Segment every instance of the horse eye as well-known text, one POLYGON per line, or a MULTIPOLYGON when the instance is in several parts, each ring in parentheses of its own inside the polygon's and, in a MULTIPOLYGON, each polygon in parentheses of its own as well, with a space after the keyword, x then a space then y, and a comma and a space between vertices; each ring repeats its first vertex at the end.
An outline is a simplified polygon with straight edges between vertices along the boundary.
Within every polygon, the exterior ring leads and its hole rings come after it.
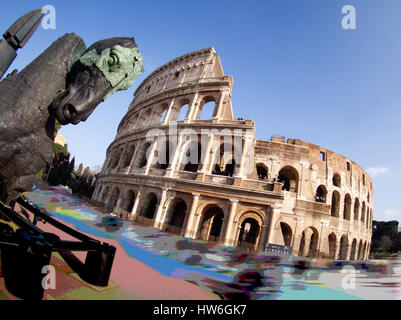
POLYGON ((110 55, 110 56, 107 62, 107 63, 109 67, 112 67, 118 64, 118 57, 114 54, 110 55))

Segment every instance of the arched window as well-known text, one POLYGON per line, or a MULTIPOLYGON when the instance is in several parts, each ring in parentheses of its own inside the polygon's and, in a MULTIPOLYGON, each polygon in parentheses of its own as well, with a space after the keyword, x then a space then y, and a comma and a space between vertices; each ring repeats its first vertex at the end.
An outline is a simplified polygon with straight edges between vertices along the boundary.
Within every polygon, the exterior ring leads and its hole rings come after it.
POLYGON ((212 174, 228 176, 233 176, 235 167, 235 150, 233 144, 228 143, 222 144, 220 144, 219 151, 216 155, 214 162, 215 165, 212 174))
POLYGON ((138 168, 142 168, 146 166, 151 146, 151 144, 147 142, 143 144, 139 153, 138 156, 137 166, 138 168))
POLYGON ((195 143, 190 143, 186 149, 185 153, 183 156, 183 158, 186 163, 183 169, 185 171, 193 172, 197 172, 199 165, 201 161, 201 151, 202 153, 201 145, 202 144, 198 143, 193 142, 195 143))
POLYGON ((131 162, 135 149, 135 147, 136 146, 133 145, 129 146, 125 156, 124 166, 125 168, 129 166, 131 162))
POLYGON ((134 205, 135 199, 135 195, 134 191, 130 190, 129 189, 126 193, 123 206, 123 210, 130 212, 132 211, 134 205))
POLYGON ((166 169, 169 167, 173 153, 175 148, 174 144, 170 141, 169 140, 165 140, 163 141, 159 141, 157 157, 154 167, 157 168, 162 169, 166 169))
POLYGON ((344 205, 343 218, 347 220, 350 220, 351 212, 351 201, 352 203, 351 196, 348 194, 346 194, 344 200, 344 205))
POLYGON ((189 109, 189 105, 188 104, 184 104, 186 105, 181 106, 177 119, 177 121, 184 121, 188 113, 189 109))
POLYGON ((281 222, 280 225, 284 242, 284 245, 289 246, 291 246, 292 238, 292 231, 289 225, 285 223, 281 222))
POLYGON ((321 185, 317 188, 315 196, 315 201, 317 202, 326 203, 327 191, 326 187, 323 185, 321 185))
POLYGON ((339 217, 340 201, 340 195, 338 191, 334 191, 332 195, 331 210, 331 216, 335 217, 339 217))
POLYGON ((341 179, 340 175, 336 173, 335 175, 334 173, 332 180, 333 186, 340 187, 341 187, 341 179))
POLYGON ((354 220, 359 220, 359 213, 360 203, 358 198, 355 199, 354 208, 354 220))
POLYGON ((258 178, 258 180, 265 181, 267 180, 268 174, 268 170, 264 164, 259 163, 259 164, 256 165, 257 172, 258 178))
POLYGON ((215 101, 214 97, 210 96, 208 96, 203 99, 200 104, 200 112, 199 116, 196 116, 196 119, 205 120, 211 120, 214 114, 216 104, 215 101))
POLYGON ((365 218, 366 206, 364 200, 362 203, 361 218, 361 222, 363 223, 365 222, 365 218))
POLYGON ((280 170, 278 175, 277 182, 281 182, 283 185, 282 189, 287 191, 296 192, 298 191, 298 183, 299 177, 298 173, 296 169, 290 166, 285 166, 280 170))

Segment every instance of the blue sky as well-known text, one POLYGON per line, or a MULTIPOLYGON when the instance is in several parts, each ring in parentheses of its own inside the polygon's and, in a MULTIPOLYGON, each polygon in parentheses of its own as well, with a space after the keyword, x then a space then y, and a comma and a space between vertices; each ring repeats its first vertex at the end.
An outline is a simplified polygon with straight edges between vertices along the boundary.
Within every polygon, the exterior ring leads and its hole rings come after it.
POLYGON ((92 167, 103 164, 106 148, 114 140, 118 125, 125 113, 137 87, 155 68, 185 53, 212 46, 219 54, 225 74, 233 76, 234 82, 232 100, 235 117, 249 118, 255 120, 257 138, 268 139, 274 134, 304 140, 337 152, 353 160, 369 172, 374 184, 374 220, 401 220, 399 188, 401 184, 401 122, 401 0, 324 0, 288 0, 242 1, 230 0, 206 1, 133 1, 16 1, 2 0, 0 14, 0 31, 4 32, 16 18, 33 9, 52 4, 56 10, 56 30, 44 30, 41 26, 21 51, 9 71, 15 68, 20 70, 59 37, 68 32, 74 32, 83 38, 87 46, 98 40, 115 36, 134 36, 142 54, 145 71, 128 91, 116 93, 99 106, 87 121, 76 126, 65 126, 60 131, 66 138, 70 152, 76 157, 76 162, 92 167), (344 30, 340 24, 344 15, 340 12, 344 5, 353 5, 356 10, 356 30, 344 30))

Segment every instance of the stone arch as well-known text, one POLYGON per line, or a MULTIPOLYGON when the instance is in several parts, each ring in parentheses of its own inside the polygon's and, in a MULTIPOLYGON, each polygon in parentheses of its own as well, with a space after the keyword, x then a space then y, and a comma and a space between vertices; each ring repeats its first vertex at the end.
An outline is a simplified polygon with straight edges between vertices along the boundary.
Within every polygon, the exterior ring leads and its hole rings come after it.
POLYGON ((339 174, 338 173, 334 173, 336 174, 333 174, 332 181, 333 186, 340 187, 341 187, 341 178, 339 174))
POLYGON ((292 242, 292 238, 293 234, 291 227, 286 223, 282 222, 280 222, 281 231, 284 242, 284 245, 289 246, 291 246, 292 242))
POLYGON ((360 203, 358 198, 355 198, 354 207, 354 220, 359 220, 359 215, 360 203))
POLYGON ((192 172, 197 172, 199 168, 200 162, 201 164, 202 150, 201 144, 198 139, 197 141, 189 141, 183 145, 181 149, 182 151, 182 155, 180 161, 180 165, 179 170, 187 171, 192 172))
POLYGON ((236 151, 233 143, 227 143, 222 142, 215 148, 214 153, 214 158, 213 163, 214 167, 212 173, 212 174, 228 176, 233 176, 236 162, 235 161, 235 153, 236 151))
POLYGON ((277 182, 281 182, 283 185, 282 189, 288 191, 297 193, 298 191, 299 175, 297 170, 294 167, 290 166, 285 166, 279 171, 278 175, 277 182))
POLYGON ((328 235, 329 252, 329 259, 336 259, 336 254, 337 242, 337 238, 334 232, 333 232, 328 235))
POLYGON ((139 123, 140 121, 139 127, 146 127, 151 119, 152 114, 152 110, 150 107, 142 111, 140 119, 139 123))
POLYGON ((132 190, 130 189, 126 191, 125 194, 123 206, 123 210, 124 210, 130 213, 132 210, 134 205, 135 199, 135 192, 132 190))
POLYGON ((151 125, 155 125, 159 124, 163 122, 166 114, 167 112, 168 106, 166 102, 160 104, 155 106, 152 111, 152 116, 150 122, 151 125))
POLYGON ((240 225, 240 230, 239 235, 237 241, 237 246, 252 251, 256 251, 259 242, 259 238, 261 231, 261 226, 259 222, 255 219, 250 217, 244 219, 240 225))
POLYGON ((137 155, 137 157, 135 163, 135 167, 142 168, 146 166, 148 162, 148 159, 151 147, 151 143, 149 142, 144 142, 140 147, 140 149, 137 155))
POLYGON ((185 220, 187 212, 187 207, 186 201, 180 198, 173 198, 169 203, 165 221, 165 225, 162 227, 165 231, 177 234, 180 234, 184 225, 185 220))
POLYGON ((332 194, 331 209, 331 216, 335 217, 339 217, 340 209, 340 194, 339 192, 335 190, 332 194))
POLYGON ((326 203, 327 195, 327 190, 325 186, 320 184, 316 190, 315 197, 315 201, 317 202, 326 203))
POLYGON ((175 150, 175 146, 173 142, 168 139, 159 139, 158 144, 157 148, 158 150, 157 154, 157 158, 154 162, 153 168, 163 169, 167 169, 170 166, 173 156, 175 150))
POLYGON ((351 218, 351 207, 352 203, 351 196, 347 193, 344 198, 344 204, 343 217, 344 219, 349 221, 351 218))
POLYGON ((217 99, 213 96, 209 95, 201 99, 199 106, 199 112, 195 117, 195 119, 206 120, 210 120, 214 115, 215 117, 216 108, 217 102, 216 104, 217 99))
POLYGON ((199 227, 198 237, 203 240, 218 241, 219 237, 222 235, 221 232, 224 216, 224 210, 219 206, 215 204, 206 205, 202 211, 202 220, 199 227))
POLYGON ((180 100, 177 110, 176 115, 173 120, 178 121, 183 121, 187 118, 190 111, 190 108, 189 103, 190 103, 189 99, 185 99, 187 98, 180 100))
POLYGON ((317 257, 319 255, 318 254, 319 233, 316 228, 311 226, 307 226, 304 230, 301 235, 301 237, 299 249, 299 256, 313 257, 317 257))
POLYGON ((148 192, 148 193, 144 198, 141 208, 140 212, 140 216, 149 219, 153 219, 155 218, 156 210, 158 206, 158 199, 157 195, 153 192, 148 192))
POLYGON ((263 163, 258 163, 257 162, 256 167, 257 172, 258 180, 265 181, 268 179, 268 170, 267 166, 263 163))
POLYGON ((115 210, 114 209, 116 205, 120 194, 120 189, 118 187, 114 187, 114 188, 111 194, 109 202, 109 207, 110 205, 111 210, 115 210))
POLYGON ((348 240, 348 238, 346 234, 345 234, 341 237, 340 242, 339 259, 342 260, 346 260, 347 258, 348 240))
POLYGON ((128 130, 131 131, 132 129, 132 131, 136 130, 136 129, 138 126, 139 113, 135 113, 132 117, 129 126, 128 130))
POLYGON ((123 165, 124 168, 126 168, 130 166, 132 159, 133 156, 135 151, 135 146, 134 144, 130 144, 127 148, 124 158, 123 165))

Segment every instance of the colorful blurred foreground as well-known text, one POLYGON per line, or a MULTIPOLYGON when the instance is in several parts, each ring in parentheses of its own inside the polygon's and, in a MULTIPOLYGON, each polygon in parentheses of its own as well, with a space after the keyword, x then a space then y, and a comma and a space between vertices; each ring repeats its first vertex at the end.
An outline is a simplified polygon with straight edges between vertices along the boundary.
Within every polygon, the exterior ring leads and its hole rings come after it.
MULTIPOLYGON (((146 227, 103 214, 94 208, 87 206, 62 187, 50 187, 38 183, 32 192, 26 194, 26 198, 48 214, 74 227, 78 230, 117 246, 117 252, 112 271, 110 286, 105 288, 96 288, 86 284, 76 276, 72 272, 57 253, 53 253, 52 263, 58 271, 56 290, 45 290, 45 299, 211 299, 216 298, 231 299, 235 298, 265 300, 271 299, 304 300, 401 299, 401 257, 392 260, 348 261, 334 261, 272 255, 267 253, 254 254, 239 248, 225 247, 213 242, 194 240, 162 232, 154 227, 146 227)), ((0 284, 0 299, 9 297, 2 291, 4 284, 0 284)))

